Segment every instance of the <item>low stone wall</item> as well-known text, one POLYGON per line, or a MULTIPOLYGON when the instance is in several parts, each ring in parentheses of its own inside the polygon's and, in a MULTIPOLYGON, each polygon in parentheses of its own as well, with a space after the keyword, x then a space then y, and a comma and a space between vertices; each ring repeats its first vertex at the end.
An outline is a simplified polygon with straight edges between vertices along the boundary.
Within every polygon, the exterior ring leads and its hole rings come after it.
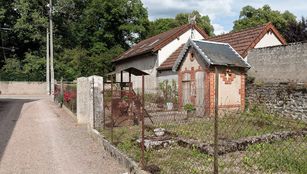
POLYGON ((43 95, 47 94, 47 87, 46 82, 26 82, 8 81, 1 81, 0 84, 0 94, 5 95, 43 95))
POLYGON ((265 104, 268 109, 273 112, 296 119, 307 121, 307 83, 267 83, 259 84, 249 83, 246 90, 247 96, 246 98, 249 104, 256 104, 261 103, 265 104))

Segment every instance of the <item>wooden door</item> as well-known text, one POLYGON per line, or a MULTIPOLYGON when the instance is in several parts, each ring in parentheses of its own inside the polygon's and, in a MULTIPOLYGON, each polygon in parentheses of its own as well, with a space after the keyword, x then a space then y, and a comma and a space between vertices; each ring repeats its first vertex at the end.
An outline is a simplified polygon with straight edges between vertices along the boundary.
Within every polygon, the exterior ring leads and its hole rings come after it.
POLYGON ((205 106, 204 108, 205 101, 205 97, 204 99, 205 93, 205 85, 204 87, 205 73, 202 71, 197 71, 195 74, 195 81, 196 99, 195 103, 196 111, 196 115, 199 116, 203 116, 205 112, 205 106))
POLYGON ((182 93, 183 107, 186 104, 191 103, 191 99, 190 101, 191 95, 191 80, 190 73, 185 73, 183 74, 182 85, 182 93))

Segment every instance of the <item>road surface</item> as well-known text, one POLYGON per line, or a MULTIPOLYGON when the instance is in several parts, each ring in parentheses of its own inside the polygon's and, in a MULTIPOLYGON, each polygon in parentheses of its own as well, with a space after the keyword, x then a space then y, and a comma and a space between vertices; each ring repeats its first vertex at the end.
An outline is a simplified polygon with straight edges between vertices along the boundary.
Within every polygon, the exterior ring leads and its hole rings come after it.
POLYGON ((88 135, 85 126, 77 125, 74 119, 53 103, 50 99, 45 97, 41 98, 33 97, 17 97, 20 99, 5 99, 1 96, 0 101, 0 174, 80 174, 92 174, 96 173, 103 174, 120 174, 125 173, 126 169, 120 165, 91 138, 88 135))

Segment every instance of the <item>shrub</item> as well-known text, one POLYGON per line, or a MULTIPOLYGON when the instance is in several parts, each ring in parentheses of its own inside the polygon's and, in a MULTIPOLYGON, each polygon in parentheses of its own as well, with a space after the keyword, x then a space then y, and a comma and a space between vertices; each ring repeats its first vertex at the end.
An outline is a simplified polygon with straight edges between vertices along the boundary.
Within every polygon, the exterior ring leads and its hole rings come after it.
POLYGON ((184 110, 188 112, 195 111, 196 110, 193 104, 189 103, 184 105, 184 110))

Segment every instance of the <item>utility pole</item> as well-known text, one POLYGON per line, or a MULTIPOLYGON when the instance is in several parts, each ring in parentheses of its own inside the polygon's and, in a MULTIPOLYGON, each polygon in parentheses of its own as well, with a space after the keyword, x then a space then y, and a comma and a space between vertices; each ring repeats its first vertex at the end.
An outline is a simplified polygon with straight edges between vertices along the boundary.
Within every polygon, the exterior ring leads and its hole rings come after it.
POLYGON ((53 9, 52 4, 52 0, 50 0, 49 3, 50 11, 49 16, 50 32, 50 68, 51 74, 50 72, 51 76, 51 93, 54 94, 54 87, 55 83, 54 76, 54 68, 53 63, 54 65, 53 56, 53 30, 52 13, 53 9))
POLYGON ((49 55, 49 30, 47 26, 47 41, 46 45, 47 43, 46 50, 46 76, 47 88, 47 92, 49 96, 51 94, 50 87, 50 67, 49 62, 50 64, 49 55))

